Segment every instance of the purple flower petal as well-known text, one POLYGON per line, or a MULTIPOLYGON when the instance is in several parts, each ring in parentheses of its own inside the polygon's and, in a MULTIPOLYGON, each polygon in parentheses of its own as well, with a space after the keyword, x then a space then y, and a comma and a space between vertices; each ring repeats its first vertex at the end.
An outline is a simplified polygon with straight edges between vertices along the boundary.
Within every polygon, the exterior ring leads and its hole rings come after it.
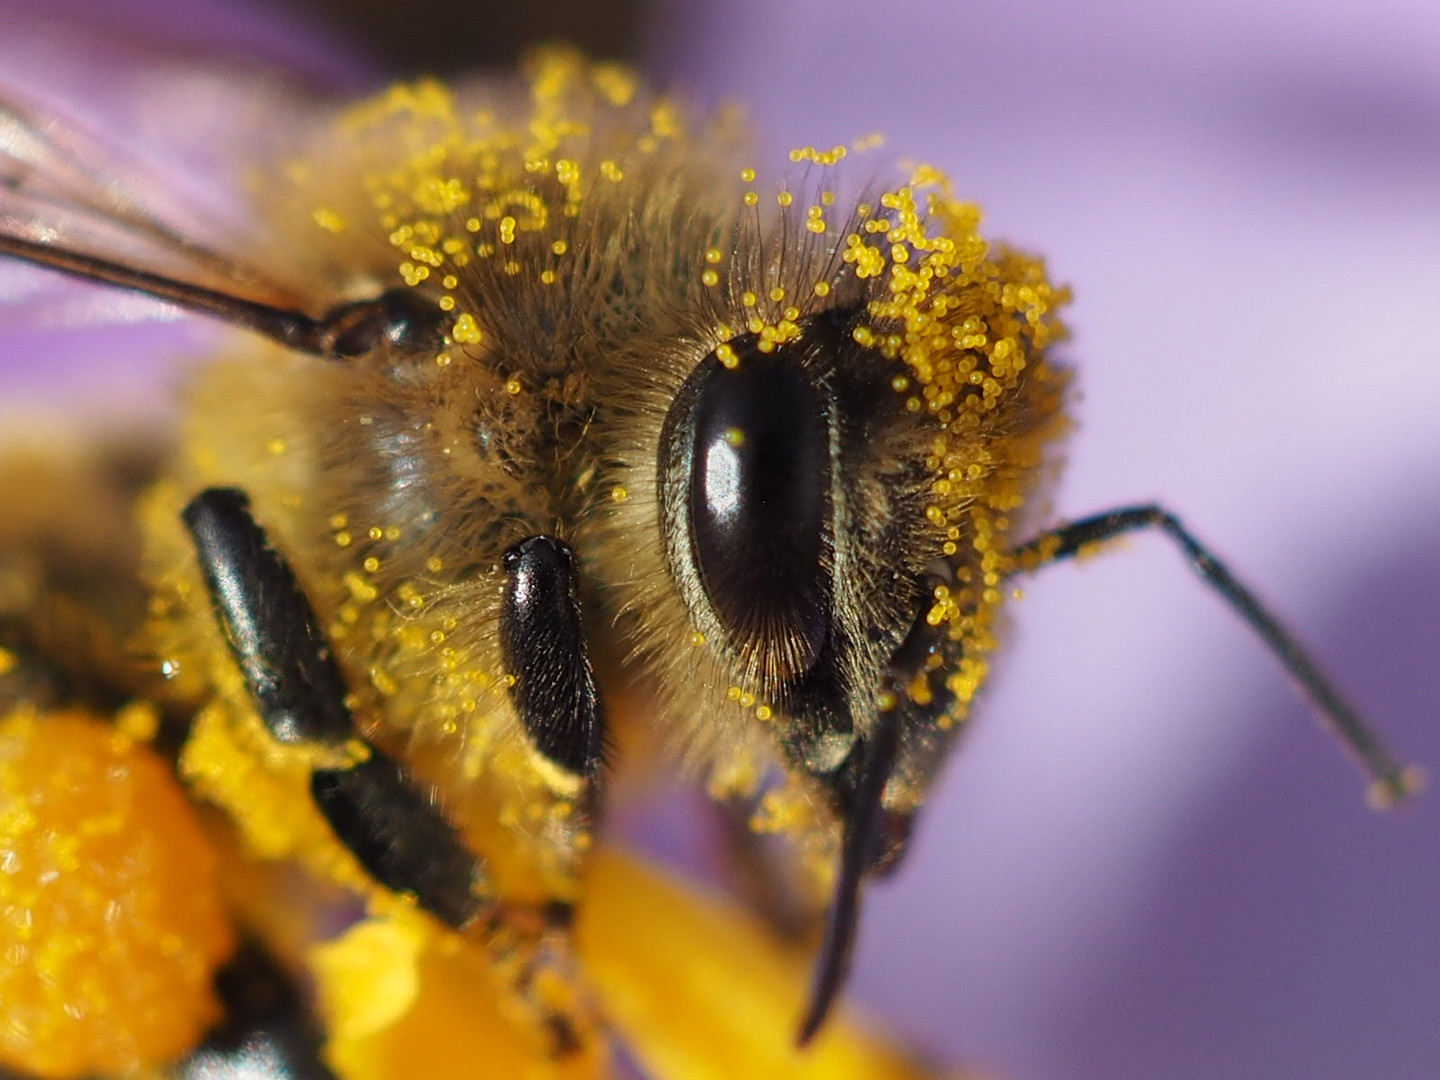
MULTIPOLYGON (((59 117, 85 143, 131 155, 116 163, 140 205, 161 207, 184 232, 203 238, 244 227, 242 200, 234 189, 236 144, 265 135, 263 125, 273 121, 276 102, 296 93, 352 88, 362 84, 365 68, 314 31, 244 4, 214 0, 148 0, 117 6, 86 0, 56 0, 41 4, 8 4, 0 16, 0 86, 9 100, 37 117, 59 117)), ((154 301, 0 261, 0 300, 7 308, 0 330, 0 365, 9 391, 6 411, 102 410, 123 421, 134 408, 157 409, 170 396, 165 377, 178 357, 196 354, 216 338, 217 328, 154 301)))

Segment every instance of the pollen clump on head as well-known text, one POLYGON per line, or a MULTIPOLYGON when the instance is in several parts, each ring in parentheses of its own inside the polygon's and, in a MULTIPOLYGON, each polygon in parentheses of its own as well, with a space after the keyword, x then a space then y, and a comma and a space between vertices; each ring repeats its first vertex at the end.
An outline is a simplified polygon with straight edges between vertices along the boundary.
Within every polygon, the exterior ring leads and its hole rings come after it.
POLYGON ((979 235, 979 209, 952 197, 946 176, 931 167, 919 167, 905 183, 879 195, 873 206, 863 207, 841 245, 841 258, 859 278, 875 280, 879 289, 852 335, 856 342, 904 365, 890 383, 909 412, 929 417, 935 431, 923 461, 929 478, 925 514, 940 554, 960 569, 954 584, 941 591, 926 618, 930 626, 943 626, 964 660, 914 681, 909 696, 918 703, 943 685, 951 702, 940 726, 959 722, 987 673, 985 656, 995 647, 994 628, 1005 576, 1012 570, 1013 531, 1044 473, 1051 447, 1064 430, 1065 371, 1048 363, 1047 350, 1066 335, 1057 314, 1069 292, 1050 283, 1041 259, 988 243, 979 235))
MULTIPOLYGON (((149 747, 98 718, 76 712, 46 714, 18 710, 0 720, 0 998, 0 1065, 44 1078, 132 1074, 176 1060, 190 1050, 220 1013, 211 979, 236 942, 217 887, 217 856, 169 768, 149 747)), ((131 716, 126 731, 140 730, 131 716)))

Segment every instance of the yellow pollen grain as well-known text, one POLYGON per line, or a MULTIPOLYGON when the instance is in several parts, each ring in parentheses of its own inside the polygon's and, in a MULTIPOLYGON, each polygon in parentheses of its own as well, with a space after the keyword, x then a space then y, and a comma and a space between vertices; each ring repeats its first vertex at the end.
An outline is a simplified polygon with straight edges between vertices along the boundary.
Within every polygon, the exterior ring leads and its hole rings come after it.
POLYGON ((628 500, 629 494, 626 488, 622 485, 615 485, 611 490, 610 495, 611 501, 617 504, 623 503, 628 500))
POLYGON ((591 82, 612 106, 624 107, 633 100, 639 89, 639 83, 634 73, 622 65, 614 64, 597 64, 591 74, 591 82))
POLYGON ((683 130, 679 113, 673 103, 661 100, 653 108, 651 114, 651 131, 660 138, 673 138, 681 134, 683 130))
POLYGON ((810 146, 790 150, 789 155, 790 162, 798 163, 807 161, 823 165, 832 165, 837 163, 846 156, 847 150, 843 145, 837 145, 826 151, 810 146))
POLYGON ((718 285, 720 279, 718 273, 712 269, 707 269, 701 273, 701 281, 705 286, 712 287, 718 285))
POLYGON ((452 339, 459 344, 478 344, 482 339, 483 335, 480 328, 471 314, 467 312, 460 315, 453 326, 451 332, 452 339))
POLYGON ((345 231, 348 226, 346 219, 337 212, 332 209, 322 207, 315 210, 312 216, 315 223, 324 230, 333 234, 339 234, 345 231))

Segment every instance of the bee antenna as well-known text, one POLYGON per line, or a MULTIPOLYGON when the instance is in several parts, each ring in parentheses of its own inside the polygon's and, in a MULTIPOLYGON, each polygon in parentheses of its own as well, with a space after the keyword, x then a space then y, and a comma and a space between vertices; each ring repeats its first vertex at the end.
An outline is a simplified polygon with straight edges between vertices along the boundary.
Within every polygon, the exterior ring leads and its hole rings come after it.
POLYGON ((1371 782, 1369 797, 1372 804, 1383 809, 1416 792, 1423 785, 1419 769, 1402 765, 1317 666, 1306 650, 1250 590, 1168 510, 1156 504, 1120 508, 1056 527, 1013 551, 1016 571, 1027 573, 1073 556, 1125 533, 1145 529, 1156 529, 1176 542, 1197 574, 1223 599, 1258 636, 1285 669, 1325 725, 1350 750, 1371 782))
POLYGON ((861 744, 863 757, 843 836, 840 870, 828 916, 813 979, 809 1004, 797 1034, 796 1045, 803 1048, 813 1039, 827 1019, 848 977, 859 916, 861 887, 876 860, 883 830, 884 815, 882 797, 898 756, 900 727, 898 709, 880 713, 874 735, 861 744))
POLYGON ((326 356, 327 325, 299 311, 273 306, 202 286, 184 282, 86 254, 16 237, 0 235, 0 253, 84 280, 139 292, 197 313, 214 317, 232 325, 257 332, 294 349, 326 356))

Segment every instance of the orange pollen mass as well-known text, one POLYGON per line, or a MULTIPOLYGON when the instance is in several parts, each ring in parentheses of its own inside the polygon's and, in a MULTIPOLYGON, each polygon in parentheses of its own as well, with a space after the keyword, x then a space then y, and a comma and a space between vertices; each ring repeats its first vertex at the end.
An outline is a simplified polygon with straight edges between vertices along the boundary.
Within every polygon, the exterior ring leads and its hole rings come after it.
POLYGON ((216 855, 169 767, 148 747, 80 711, 44 715, 20 709, 0 719, 0 1064, 44 1078, 129 1074, 185 1056, 221 1012, 211 987, 214 971, 233 949, 235 938, 216 885, 216 855))

